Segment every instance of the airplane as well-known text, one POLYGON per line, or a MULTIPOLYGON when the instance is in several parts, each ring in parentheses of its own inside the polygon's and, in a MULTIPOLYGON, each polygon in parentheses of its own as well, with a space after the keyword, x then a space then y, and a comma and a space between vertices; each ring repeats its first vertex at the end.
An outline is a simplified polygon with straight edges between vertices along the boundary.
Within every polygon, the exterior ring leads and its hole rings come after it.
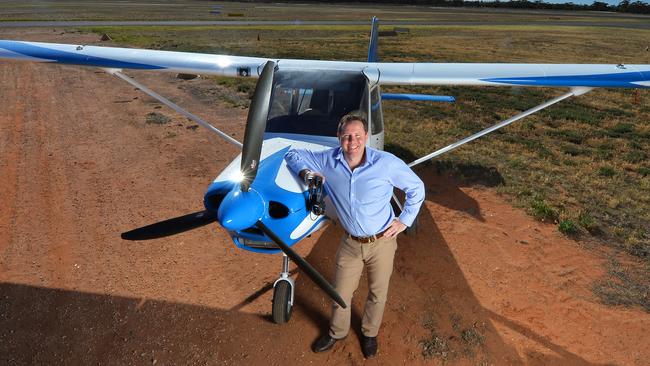
MULTIPOLYGON (((372 18, 367 62, 280 59, 109 47, 0 40, 0 59, 99 67, 125 81, 243 150, 210 184, 204 196, 205 210, 160 222, 123 233, 122 238, 128 240, 145 240, 170 236, 213 223, 220 223, 238 248, 264 254, 282 253, 282 270, 273 287, 272 319, 279 324, 289 321, 294 303, 295 284, 289 273, 290 259, 341 307, 347 307, 333 286, 291 247, 337 217, 321 185, 303 182, 287 168, 283 155, 291 148, 322 150, 339 145, 336 134, 338 120, 345 114, 355 111, 367 116, 369 127, 367 146, 383 149, 385 135, 381 100, 418 100, 453 102, 454 97, 411 94, 390 94, 381 92, 381 87, 387 85, 428 85, 546 87, 570 88, 561 95, 424 156, 408 164, 413 167, 568 98, 585 94, 595 88, 650 88, 650 65, 598 64, 426 63, 400 63, 380 62, 378 55, 378 19, 372 18), (249 110, 243 144, 123 73, 123 69, 223 76, 258 79, 249 110)), ((398 212, 402 205, 393 195, 393 208, 398 212)))

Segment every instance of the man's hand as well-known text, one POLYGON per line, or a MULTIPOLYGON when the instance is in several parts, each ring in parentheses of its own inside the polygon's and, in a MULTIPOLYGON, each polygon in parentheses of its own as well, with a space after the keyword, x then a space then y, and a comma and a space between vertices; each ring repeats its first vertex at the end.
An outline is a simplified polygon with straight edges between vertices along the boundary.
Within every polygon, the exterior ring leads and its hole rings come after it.
POLYGON ((394 219, 390 226, 388 227, 384 233, 384 237, 391 238, 395 236, 406 229, 408 227, 398 219, 394 219))

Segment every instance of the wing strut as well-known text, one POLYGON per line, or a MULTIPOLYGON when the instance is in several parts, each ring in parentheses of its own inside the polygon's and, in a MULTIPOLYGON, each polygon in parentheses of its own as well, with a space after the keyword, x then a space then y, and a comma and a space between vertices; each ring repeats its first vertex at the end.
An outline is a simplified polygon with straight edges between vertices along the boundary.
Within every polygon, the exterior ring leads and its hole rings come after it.
POLYGON ((562 95, 537 106, 520 113, 510 118, 490 127, 438 150, 432 153, 418 159, 407 165, 411 167, 429 160, 435 157, 455 149, 467 143, 492 132, 525 117, 548 107, 572 96, 580 96, 592 90, 594 88, 584 87, 576 87, 571 89, 571 91, 562 95))
POLYGON ((235 145, 241 149, 243 145, 240 142, 232 138, 232 137, 213 126, 199 117, 187 111, 171 101, 160 95, 133 79, 122 73, 121 70, 115 69, 103 69, 107 72, 123 80, 164 104, 168 106, 177 112, 196 122, 211 131, 215 133, 230 143, 235 145))

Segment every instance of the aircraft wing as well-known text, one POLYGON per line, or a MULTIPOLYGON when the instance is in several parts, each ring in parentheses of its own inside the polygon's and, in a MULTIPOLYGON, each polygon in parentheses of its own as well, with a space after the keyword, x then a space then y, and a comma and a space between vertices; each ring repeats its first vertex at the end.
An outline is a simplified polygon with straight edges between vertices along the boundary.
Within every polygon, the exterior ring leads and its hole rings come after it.
POLYGON ((270 60, 276 61, 281 68, 342 70, 364 72, 377 82, 384 85, 468 85, 578 87, 650 88, 650 65, 560 64, 455 63, 387 63, 278 59, 139 49, 46 43, 0 40, 0 59, 6 59, 79 65, 119 69, 133 69, 228 76, 245 76, 258 77, 265 63, 270 60))
POLYGON ((261 73, 261 69, 268 60, 264 58, 246 57, 180 52, 139 49, 78 45, 0 40, 0 59, 10 59, 37 62, 56 63, 119 69, 133 69, 228 76, 249 76, 238 74, 238 70, 247 68, 251 71, 250 76, 257 77, 261 73))

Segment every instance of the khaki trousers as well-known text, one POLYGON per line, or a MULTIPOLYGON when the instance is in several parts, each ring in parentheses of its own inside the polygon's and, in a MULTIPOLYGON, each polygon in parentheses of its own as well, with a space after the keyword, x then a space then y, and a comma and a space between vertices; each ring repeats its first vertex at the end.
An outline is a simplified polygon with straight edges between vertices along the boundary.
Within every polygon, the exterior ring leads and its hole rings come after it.
POLYGON ((346 304, 346 310, 334 302, 329 333, 334 339, 340 339, 346 336, 350 328, 351 310, 351 302, 353 294, 358 286, 364 265, 367 266, 368 284, 369 291, 362 320, 362 333, 369 338, 377 336, 381 323, 387 296, 390 278, 392 273, 394 256, 397 246, 396 237, 390 238, 381 238, 372 243, 362 244, 352 239, 346 234, 342 237, 336 258, 336 269, 334 286, 346 304))

